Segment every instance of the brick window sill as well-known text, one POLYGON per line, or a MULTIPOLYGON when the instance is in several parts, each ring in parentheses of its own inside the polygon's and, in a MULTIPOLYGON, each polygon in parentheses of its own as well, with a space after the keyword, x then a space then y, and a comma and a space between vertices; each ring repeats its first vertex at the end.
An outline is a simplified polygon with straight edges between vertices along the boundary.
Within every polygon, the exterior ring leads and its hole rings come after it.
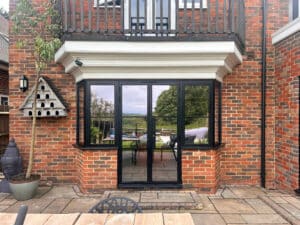
POLYGON ((183 151, 187 151, 191 150, 195 151, 196 150, 203 151, 214 150, 218 150, 224 147, 225 145, 225 143, 223 143, 213 146, 183 146, 182 149, 183 151))
POLYGON ((116 151, 119 149, 115 146, 82 146, 75 144, 72 146, 74 147, 81 150, 85 151, 89 150, 92 151, 105 150, 109 150, 116 151))

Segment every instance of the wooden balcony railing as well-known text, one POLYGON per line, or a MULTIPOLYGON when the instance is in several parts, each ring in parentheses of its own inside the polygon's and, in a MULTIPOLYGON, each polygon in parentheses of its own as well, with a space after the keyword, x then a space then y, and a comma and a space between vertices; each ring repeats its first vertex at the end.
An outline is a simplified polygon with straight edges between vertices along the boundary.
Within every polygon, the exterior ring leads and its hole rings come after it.
POLYGON ((180 39, 185 40, 234 40, 238 42, 240 46, 244 46, 245 34, 245 11, 244 0, 61 0, 60 5, 63 33, 63 38, 66 40, 70 39, 89 40, 139 40, 154 39, 165 40, 176 40, 180 39))

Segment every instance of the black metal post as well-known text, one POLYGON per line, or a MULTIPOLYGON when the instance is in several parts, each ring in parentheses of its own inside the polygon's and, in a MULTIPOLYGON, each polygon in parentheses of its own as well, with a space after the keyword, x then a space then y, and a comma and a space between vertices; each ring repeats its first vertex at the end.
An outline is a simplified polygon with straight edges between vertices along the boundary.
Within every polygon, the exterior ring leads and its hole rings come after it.
POLYGON ((266 148, 265 144, 266 114, 266 62, 266 33, 267 13, 267 0, 263 0, 263 6, 262 10, 263 16, 262 39, 262 66, 261 87, 261 186, 265 188, 265 177, 266 173, 265 168, 265 148, 266 148))

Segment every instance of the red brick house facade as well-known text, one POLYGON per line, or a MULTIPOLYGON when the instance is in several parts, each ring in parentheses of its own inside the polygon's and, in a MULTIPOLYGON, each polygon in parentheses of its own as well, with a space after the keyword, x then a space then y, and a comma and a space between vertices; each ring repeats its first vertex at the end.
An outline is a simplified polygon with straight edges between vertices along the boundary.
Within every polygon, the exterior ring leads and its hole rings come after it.
MULTIPOLYGON (((299 85, 300 43, 299 29, 293 30, 286 36, 275 40, 279 29, 292 23, 300 24, 295 8, 295 1, 267 1, 267 8, 262 1, 236 1, 222 0, 168 1, 159 14, 150 6, 132 0, 131 5, 125 0, 112 2, 106 8, 101 1, 62 1, 63 45, 56 54, 55 60, 43 74, 51 80, 68 106, 68 115, 64 117, 48 117, 39 119, 34 172, 41 174, 43 179, 67 183, 77 183, 82 191, 87 192, 125 187, 171 187, 196 188, 205 192, 214 192, 221 184, 261 185, 270 188, 293 190, 299 188, 299 85), (133 2, 143 8, 138 12, 131 9, 133 2), (162 101, 171 90, 175 97, 162 101), (107 111, 99 111, 104 100, 107 111), (265 99, 265 114, 262 105, 262 98, 265 99), (207 134, 199 136, 204 129, 207 134), (202 107, 196 108, 197 103, 202 107)), ((15 36, 10 37, 10 136, 14 137, 25 160, 29 150, 31 117, 25 117, 20 108, 29 92, 19 92, 19 77, 25 74, 29 79, 30 90, 33 84, 34 65, 29 46, 23 49, 16 48, 15 36)), ((14 11, 16 0, 10 2, 10 11, 14 11)), ((34 0, 36 4, 42 1, 34 0)))

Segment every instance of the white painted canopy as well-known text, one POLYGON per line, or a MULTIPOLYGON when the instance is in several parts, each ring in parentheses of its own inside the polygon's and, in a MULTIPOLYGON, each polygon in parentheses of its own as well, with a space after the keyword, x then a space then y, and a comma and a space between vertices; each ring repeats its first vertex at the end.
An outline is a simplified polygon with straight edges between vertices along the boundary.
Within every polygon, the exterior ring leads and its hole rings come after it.
POLYGON ((66 41, 63 45, 57 52, 55 56, 55 61, 62 64, 65 68, 65 72, 73 75, 78 82, 84 79, 216 79, 221 81, 226 74, 231 73, 234 67, 242 62, 242 55, 233 41, 195 42, 122 42, 99 41, 97 42, 79 41, 66 41), (74 60, 79 60, 83 65, 77 65, 74 60))

